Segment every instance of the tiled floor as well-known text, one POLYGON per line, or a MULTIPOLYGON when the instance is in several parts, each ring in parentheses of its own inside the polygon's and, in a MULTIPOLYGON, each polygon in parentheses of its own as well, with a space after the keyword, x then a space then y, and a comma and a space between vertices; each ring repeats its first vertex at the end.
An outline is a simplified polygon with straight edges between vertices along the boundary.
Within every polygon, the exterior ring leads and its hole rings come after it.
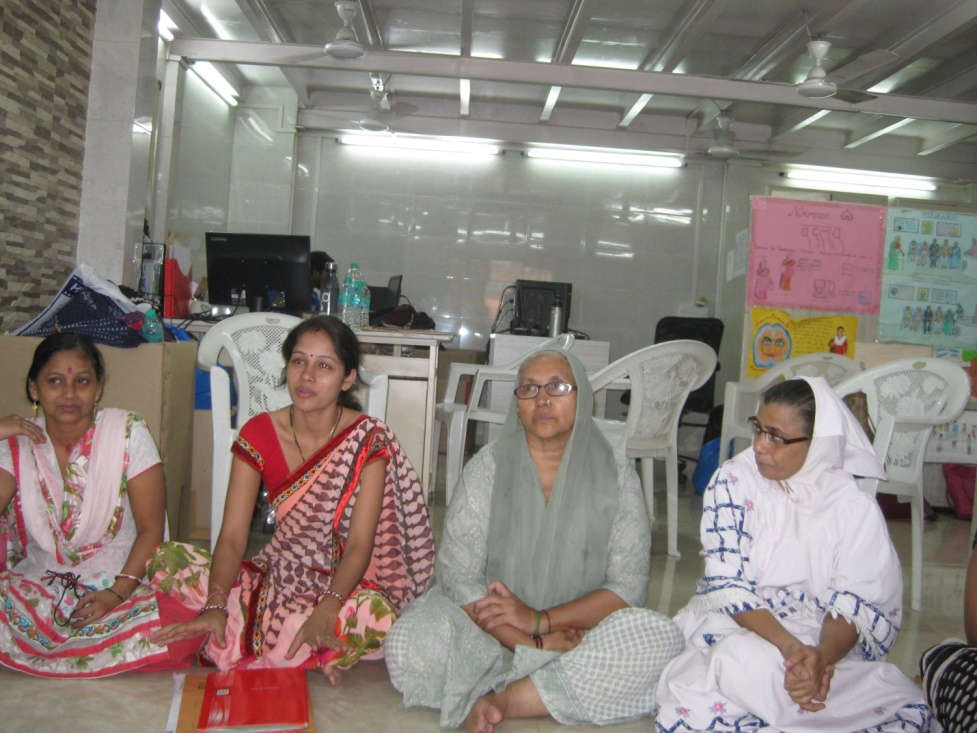
MULTIPOLYGON (((164 673, 134 673, 108 679, 59 681, 37 679, 0 669, 0 729, 6 733, 64 730, 73 733, 104 733, 108 731, 164 731, 171 697, 172 676, 164 673)), ((962 599, 964 568, 968 554, 969 524, 944 513, 925 527, 924 607, 922 612, 905 611, 902 633, 890 659, 914 678, 921 651, 948 636, 962 636, 962 599)), ((436 711, 403 708, 399 696, 390 686, 383 663, 363 663, 349 673, 340 688, 332 688, 318 673, 308 676, 318 731, 437 731, 436 711)), ((698 506, 694 495, 686 489, 681 498, 679 547, 683 555, 678 561, 664 556, 664 520, 656 521, 652 573, 647 606, 672 614, 688 600, 701 570, 697 536, 698 506)), ((567 730, 548 720, 505 722, 499 729, 501 733, 567 730)), ((909 525, 904 522, 891 522, 890 530, 905 566, 909 561, 909 525)), ((650 731, 647 719, 612 729, 623 732, 650 731)), ((433 512, 436 526, 440 528, 443 509, 435 506, 433 512)), ((904 571, 907 600, 909 583, 909 571, 904 571)))

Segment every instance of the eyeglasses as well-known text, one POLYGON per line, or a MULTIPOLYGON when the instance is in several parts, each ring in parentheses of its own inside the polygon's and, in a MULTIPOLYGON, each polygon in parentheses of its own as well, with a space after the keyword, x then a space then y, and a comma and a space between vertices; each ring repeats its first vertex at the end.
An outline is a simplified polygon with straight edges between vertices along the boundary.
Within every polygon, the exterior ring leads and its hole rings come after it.
POLYGON ((775 446, 779 446, 788 445, 811 440, 811 437, 805 437, 787 438, 780 434, 771 431, 762 425, 756 416, 749 417, 747 421, 751 428, 754 436, 754 440, 762 436, 775 446))
POLYGON ((566 396, 578 388, 576 386, 565 382, 554 381, 541 385, 531 383, 518 386, 513 390, 513 394, 519 399, 531 399, 536 397, 542 388, 548 396, 557 397, 566 396))

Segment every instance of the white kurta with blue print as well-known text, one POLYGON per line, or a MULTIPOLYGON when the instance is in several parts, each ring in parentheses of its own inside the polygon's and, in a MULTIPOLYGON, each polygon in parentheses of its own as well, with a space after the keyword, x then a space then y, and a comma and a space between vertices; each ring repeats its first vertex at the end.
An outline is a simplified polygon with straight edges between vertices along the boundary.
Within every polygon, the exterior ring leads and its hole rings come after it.
POLYGON ((886 659, 900 628, 902 594, 901 569, 877 503, 849 481, 846 486, 824 486, 817 492, 789 490, 760 476, 750 449, 721 466, 706 491, 700 530, 706 569, 692 600, 675 618, 687 641, 687 648, 664 670, 657 689, 657 730, 662 731, 929 731, 929 713, 919 688, 886 659), (792 702, 784 688, 784 662, 777 648, 756 634, 740 627, 731 615, 754 609, 768 609, 788 631, 808 645, 816 645, 826 613, 844 617, 858 628, 859 641, 836 667, 824 711, 805 712, 792 702))

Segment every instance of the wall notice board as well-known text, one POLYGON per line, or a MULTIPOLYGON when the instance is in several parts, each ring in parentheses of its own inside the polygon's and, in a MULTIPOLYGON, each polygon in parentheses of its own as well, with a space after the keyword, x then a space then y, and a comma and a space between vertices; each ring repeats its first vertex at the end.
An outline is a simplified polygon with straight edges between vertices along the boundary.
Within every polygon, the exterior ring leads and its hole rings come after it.
POLYGON ((977 215, 954 212, 899 208, 890 208, 888 212, 878 336, 879 340, 956 347, 973 347, 977 341, 977 215))
POLYGON ((885 233, 885 207, 831 202, 802 201, 767 197, 751 197, 752 218, 747 287, 747 304, 755 306, 857 313, 875 313, 879 310, 882 255, 885 233))

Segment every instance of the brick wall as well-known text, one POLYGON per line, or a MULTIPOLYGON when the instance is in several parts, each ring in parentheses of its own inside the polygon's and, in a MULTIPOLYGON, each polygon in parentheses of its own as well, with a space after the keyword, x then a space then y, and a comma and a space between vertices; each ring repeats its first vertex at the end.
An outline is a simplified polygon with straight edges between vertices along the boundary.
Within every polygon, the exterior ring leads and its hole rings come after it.
POLYGON ((46 305, 75 265, 84 142, 96 0, 8 0, 0 4, 0 333, 21 325, 46 305))

